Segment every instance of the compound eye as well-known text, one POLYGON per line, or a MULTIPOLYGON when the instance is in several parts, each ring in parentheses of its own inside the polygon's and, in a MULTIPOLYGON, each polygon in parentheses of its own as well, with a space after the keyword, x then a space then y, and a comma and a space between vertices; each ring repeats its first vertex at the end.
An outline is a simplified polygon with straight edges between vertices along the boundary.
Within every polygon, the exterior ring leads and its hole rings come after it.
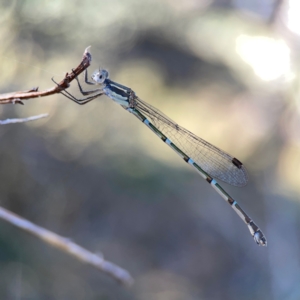
POLYGON ((93 73, 92 77, 93 81, 94 81, 99 84, 101 84, 105 82, 105 81, 108 77, 108 72, 105 70, 103 70, 99 69, 101 70, 97 70, 93 73))

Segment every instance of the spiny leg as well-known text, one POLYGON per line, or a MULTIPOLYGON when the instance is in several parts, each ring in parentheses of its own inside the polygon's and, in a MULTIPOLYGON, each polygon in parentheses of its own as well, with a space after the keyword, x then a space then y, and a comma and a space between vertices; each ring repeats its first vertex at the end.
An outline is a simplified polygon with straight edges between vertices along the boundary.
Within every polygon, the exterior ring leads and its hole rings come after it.
POLYGON ((86 68, 85 73, 85 83, 91 85, 97 85, 97 83, 89 81, 88 78, 88 72, 86 68))
MULTIPOLYGON (((103 88, 99 88, 88 91, 84 91, 82 88, 78 78, 76 77, 75 76, 76 81, 77 81, 80 92, 84 95, 90 95, 98 92, 102 92, 102 94, 104 93, 103 90, 103 88)), ((93 84, 96 85, 96 84, 97 83, 93 84)), ((91 82, 90 84, 92 84, 91 82)))
MULTIPOLYGON (((104 94, 104 92, 98 93, 92 96, 84 98, 81 98, 79 99, 74 96, 70 93, 65 90, 63 91, 59 92, 67 98, 71 100, 80 105, 83 105, 93 100, 98 97, 99 97, 104 94)), ((52 81, 57 85, 60 85, 55 81, 52 77, 52 81)))
POLYGON ((59 92, 67 98, 71 100, 80 105, 83 105, 99 97, 104 94, 103 92, 86 98, 83 98, 79 99, 75 97, 71 94, 70 93, 65 91, 66 92, 59 92))

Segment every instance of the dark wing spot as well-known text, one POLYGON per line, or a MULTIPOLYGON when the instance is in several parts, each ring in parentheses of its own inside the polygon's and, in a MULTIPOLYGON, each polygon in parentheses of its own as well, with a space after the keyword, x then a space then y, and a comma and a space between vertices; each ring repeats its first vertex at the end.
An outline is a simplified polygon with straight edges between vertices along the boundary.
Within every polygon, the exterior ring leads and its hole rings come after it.
POLYGON ((234 158, 233 157, 232 162, 237 168, 241 169, 242 165, 243 165, 238 159, 234 158))

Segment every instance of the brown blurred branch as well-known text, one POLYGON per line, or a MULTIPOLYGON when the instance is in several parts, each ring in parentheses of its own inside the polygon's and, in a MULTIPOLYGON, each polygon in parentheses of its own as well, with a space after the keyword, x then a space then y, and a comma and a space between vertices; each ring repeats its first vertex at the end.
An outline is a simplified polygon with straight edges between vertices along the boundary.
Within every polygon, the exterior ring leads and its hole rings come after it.
POLYGON ((51 88, 44 91, 38 92, 38 88, 33 88, 29 90, 9 93, 4 94, 0 94, 0 104, 6 104, 10 103, 17 104, 23 104, 22 100, 25 100, 33 98, 49 96, 60 92, 66 89, 70 86, 70 82, 76 78, 79 74, 89 67, 92 58, 89 52, 90 46, 85 49, 81 63, 76 67, 78 68, 73 69, 71 73, 66 73, 65 78, 54 87, 51 88))
POLYGON ((22 229, 28 232, 42 240, 48 244, 54 247, 63 251, 68 254, 73 256, 85 263, 89 264, 105 273, 113 278, 119 282, 126 285, 130 285, 133 283, 133 279, 127 271, 123 269, 111 262, 107 261, 103 258, 102 254, 94 254, 68 239, 69 238, 62 237, 48 230, 36 225, 29 221, 1 207, 0 208, 0 219, 2 219, 17 227, 22 229))
POLYGON ((22 123, 32 121, 43 118, 48 117, 48 116, 47 112, 46 114, 42 114, 35 116, 28 117, 26 118, 16 118, 12 119, 0 120, 0 125, 4 125, 16 123, 22 123))

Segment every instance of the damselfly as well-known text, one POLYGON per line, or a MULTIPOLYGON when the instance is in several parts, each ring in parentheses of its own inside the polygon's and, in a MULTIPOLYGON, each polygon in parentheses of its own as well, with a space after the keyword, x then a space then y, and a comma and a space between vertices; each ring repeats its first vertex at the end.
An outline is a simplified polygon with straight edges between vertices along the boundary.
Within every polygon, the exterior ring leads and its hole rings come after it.
POLYGON ((63 95, 80 105, 85 104, 102 95, 106 95, 140 120, 160 138, 165 143, 169 146, 186 162, 192 166, 230 205, 238 215, 246 224, 256 243, 263 246, 267 246, 267 241, 263 233, 260 229, 242 208, 238 204, 220 185, 214 178, 216 178, 234 186, 244 186, 248 180, 246 170, 240 161, 202 139, 180 126, 155 108, 140 99, 133 90, 109 79, 108 71, 100 69, 94 72, 91 77, 92 81, 88 81, 88 73, 85 69, 85 82, 90 85, 99 85, 100 87, 96 89, 88 91, 83 90, 77 76, 76 78, 81 93, 88 97, 78 99, 66 91, 62 92, 63 95))

